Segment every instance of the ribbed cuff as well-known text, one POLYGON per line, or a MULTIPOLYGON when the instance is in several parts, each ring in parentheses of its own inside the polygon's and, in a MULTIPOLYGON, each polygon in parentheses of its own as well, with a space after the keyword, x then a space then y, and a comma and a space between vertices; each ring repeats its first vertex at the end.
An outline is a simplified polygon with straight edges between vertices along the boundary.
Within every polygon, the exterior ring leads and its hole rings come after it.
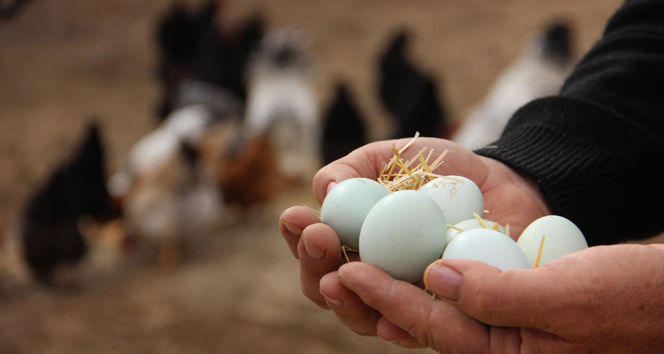
POLYGON ((656 152, 663 153, 662 142, 647 132, 639 132, 640 127, 612 112, 594 105, 563 97, 551 97, 530 103, 517 112, 499 140, 493 144, 494 148, 485 148, 475 151, 481 155, 496 159, 533 178, 555 214, 563 216, 575 222, 581 229, 591 245, 617 243, 625 240, 649 237, 661 231, 663 225, 653 225, 652 218, 664 215, 662 182, 656 177, 664 161, 656 152))

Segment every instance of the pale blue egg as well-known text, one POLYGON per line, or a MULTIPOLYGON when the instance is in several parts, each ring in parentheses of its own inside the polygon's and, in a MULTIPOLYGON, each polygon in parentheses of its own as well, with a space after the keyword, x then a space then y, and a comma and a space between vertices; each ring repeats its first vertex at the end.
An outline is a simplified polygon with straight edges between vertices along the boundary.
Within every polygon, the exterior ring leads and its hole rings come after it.
POLYGON ((439 177, 421 187, 418 191, 429 195, 439 206, 443 212, 448 223, 452 225, 473 218, 475 213, 482 217, 484 210, 483 196, 478 186, 470 179, 460 176, 446 176, 450 178, 439 177))
POLYGON ((587 242, 581 230, 571 221, 563 217, 555 215, 548 215, 540 218, 531 223, 522 233, 517 242, 529 259, 531 264, 535 264, 541 245, 542 251, 539 263, 539 267, 553 260, 575 252, 589 248, 587 242))
POLYGON ((329 192, 324 201, 321 210, 321 222, 330 226, 337 234, 340 240, 341 244, 355 249, 359 249, 359 237, 361 228, 365 218, 371 209, 377 202, 391 193, 385 187, 376 181, 365 178, 352 178, 343 181, 338 184, 329 192))
POLYGON ((404 190, 395 192, 379 201, 367 215, 361 230, 359 244, 360 257, 362 261, 379 267, 395 278, 409 282, 414 282, 421 279, 427 266, 434 261, 439 259, 445 247, 447 227, 445 217, 435 201, 425 194, 412 190, 404 190))
POLYGON ((469 259, 483 262, 498 268, 503 271, 513 269, 532 269, 531 263, 526 255, 513 239, 498 231, 487 229, 472 229, 459 234, 448 244, 442 257, 444 259, 469 259))

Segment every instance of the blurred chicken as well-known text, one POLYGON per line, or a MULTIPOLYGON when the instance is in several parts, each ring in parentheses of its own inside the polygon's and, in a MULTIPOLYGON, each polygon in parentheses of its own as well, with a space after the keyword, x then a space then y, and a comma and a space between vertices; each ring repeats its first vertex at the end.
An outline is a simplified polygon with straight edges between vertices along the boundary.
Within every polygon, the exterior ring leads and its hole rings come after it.
POLYGON ((159 256, 160 262, 166 267, 171 267, 179 262, 181 245, 185 237, 198 235, 212 231, 219 224, 223 209, 223 204, 221 192, 211 172, 200 162, 198 149, 207 130, 216 120, 213 110, 204 105, 192 105, 175 111, 156 129, 137 142, 130 152, 123 168, 112 176, 108 183, 111 195, 122 201, 126 229, 129 234, 153 241, 160 246, 159 256))
POLYGON ((185 238, 208 233, 214 230, 221 220, 223 207, 221 194, 214 180, 207 176, 197 162, 196 152, 184 143, 180 151, 152 173, 141 176, 125 199, 124 207, 125 217, 125 227, 129 234, 143 237, 159 245, 159 262, 165 268, 171 268, 181 261, 181 251, 185 238))
POLYGON ((263 19, 258 15, 254 15, 240 24, 238 28, 232 28, 226 32, 221 32, 219 25, 215 23, 206 30, 201 39, 201 43, 192 62, 191 73, 191 79, 209 84, 219 88, 226 89, 244 103, 247 96, 247 89, 245 81, 246 70, 251 54, 258 46, 263 36, 264 28, 263 19))
POLYGON ((123 168, 108 181, 111 194, 122 201, 127 231, 136 236, 153 240, 160 246, 159 258, 163 266, 171 267, 178 262, 181 245, 187 236, 207 233, 219 225, 224 207, 223 194, 217 173, 215 160, 209 161, 208 156, 217 154, 207 150, 205 141, 216 124, 233 122, 243 115, 246 90, 243 78, 247 58, 262 36, 263 28, 262 20, 258 17, 249 19, 237 28, 222 32, 218 14, 223 1, 207 1, 199 10, 189 14, 183 6, 176 4, 158 25, 157 36, 160 53, 160 75, 165 89, 160 114, 164 118, 159 127, 136 143, 132 149, 123 168))
POLYGON ((217 10, 217 3, 212 1, 202 6, 198 12, 189 14, 182 3, 174 3, 171 9, 160 20, 157 26, 156 38, 158 46, 159 62, 158 75, 163 87, 163 98, 159 108, 159 117, 164 120, 172 110, 171 103, 172 98, 178 86, 189 76, 192 63, 200 45, 203 35, 214 26, 215 14, 217 10))
POLYGON ((279 179, 275 155, 267 135, 263 134, 257 136, 252 139, 243 139, 240 134, 241 126, 238 122, 226 122, 220 124, 205 137, 202 149, 202 156, 207 166, 212 166, 214 175, 222 190, 225 204, 229 207, 238 207, 240 211, 240 217, 247 217, 253 210, 258 209, 270 202, 279 190, 279 179))
POLYGON ((320 120, 315 93, 312 86, 314 66, 307 50, 308 43, 302 31, 281 31, 267 34, 251 59, 248 70, 248 82, 249 92, 245 120, 245 134, 248 139, 253 139, 262 134, 268 134, 270 143, 276 151, 279 171, 287 179, 295 182, 303 180, 321 164, 318 159, 320 148, 320 120))
POLYGON ((560 22, 552 25, 543 32, 533 35, 526 43, 519 58, 504 71, 497 80, 486 97, 462 123, 451 139, 471 149, 480 148, 497 140, 514 112, 527 103, 537 98, 557 94, 573 65, 570 29, 566 23, 560 22))
POLYGON ((38 190, 36 194, 29 200, 22 216, 22 235, 24 255, 29 266, 38 281, 47 284, 52 282, 55 268, 62 264, 73 264, 79 262, 86 253, 87 246, 80 229, 82 223, 90 219, 102 221, 111 216, 109 197, 105 183, 104 153, 99 134, 99 127, 95 124, 91 124, 83 141, 74 153, 71 159, 60 166, 38 190))
POLYGON ((28 4, 30 0, 0 0, 0 19, 10 20, 19 13, 23 7, 28 4))
POLYGON ((381 102, 386 109, 394 117, 396 126, 392 138, 412 137, 418 130, 422 136, 443 137, 447 136, 445 107, 439 99, 438 89, 434 78, 416 68, 407 56, 408 46, 410 34, 403 29, 394 35, 386 49, 379 58, 379 94, 381 102))
POLYGON ((139 140, 131 149, 122 169, 113 175, 109 181, 109 190, 112 196, 119 198, 126 194, 132 187, 135 180, 158 169, 179 154, 183 143, 193 147, 200 141, 209 125, 213 122, 214 112, 204 105, 200 104, 186 107, 173 112, 159 127, 139 140))
POLYGON ((258 16, 250 17, 238 27, 223 32, 219 17, 223 1, 208 1, 196 12, 189 14, 181 4, 175 4, 159 23, 157 29, 157 39, 160 56, 160 75, 164 93, 159 109, 159 116, 163 119, 174 110, 195 103, 204 103, 214 107, 222 107, 226 110, 230 105, 242 110, 246 98, 246 86, 244 82, 244 71, 251 51, 255 49, 263 35, 263 20, 258 16))
POLYGON ((363 145, 367 143, 365 124, 363 119, 356 104, 353 100, 347 87, 342 84, 338 84, 336 90, 336 95, 333 102, 325 113, 322 144, 323 156, 323 163, 326 165, 344 156, 363 145))

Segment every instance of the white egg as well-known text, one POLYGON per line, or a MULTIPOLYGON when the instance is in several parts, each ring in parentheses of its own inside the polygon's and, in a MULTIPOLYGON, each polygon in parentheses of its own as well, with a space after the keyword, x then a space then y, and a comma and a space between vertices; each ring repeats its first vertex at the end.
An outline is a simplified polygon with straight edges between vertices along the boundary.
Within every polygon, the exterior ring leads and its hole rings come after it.
POLYGON ((445 247, 445 241, 447 228, 445 218, 442 212, 435 202, 425 194, 412 190, 396 191, 379 201, 371 210, 367 216, 362 227, 359 242, 360 257, 362 261, 379 267, 395 278, 409 282, 414 282, 421 279, 427 266, 434 261, 439 259, 445 247))
POLYGON ((334 187, 327 195, 322 205, 321 212, 321 222, 330 226, 337 234, 340 240, 341 244, 357 250, 359 246, 359 234, 366 216, 371 209, 377 202, 391 193, 385 187, 376 181, 365 178, 352 178, 341 182, 334 187))
POLYGON ((540 247, 542 245, 542 253, 539 263, 540 267, 552 260, 588 248, 587 242, 581 230, 571 221, 563 217, 555 215, 549 215, 538 219, 531 223, 523 232, 517 242, 529 259, 532 266, 535 264, 540 247), (544 237, 544 244, 541 243, 544 237))
POLYGON ((531 269, 532 267, 528 258, 514 240, 502 233, 494 230, 486 229, 472 229, 463 232, 458 235, 448 244, 442 257, 444 259, 468 259, 480 261, 501 269, 503 271, 511 269, 531 269))
MULTIPOLYGON (((485 228, 476 218, 471 219, 465 220, 454 225, 457 229, 453 228, 448 228, 447 235, 447 244, 449 244, 456 236, 463 231, 457 230, 460 229, 464 231, 475 229, 485 228)), ((490 228, 494 226, 497 223, 495 222, 484 219, 482 219, 486 225, 490 228)), ((506 232, 505 228, 499 225, 498 231, 504 234, 506 232)))
POLYGON ((448 223, 453 225, 462 221, 473 218, 473 212, 482 217, 484 209, 483 197, 479 188, 474 182, 467 178, 460 176, 448 176, 454 179, 448 178, 440 177, 422 186, 418 191, 426 194, 436 201, 443 212, 448 223))

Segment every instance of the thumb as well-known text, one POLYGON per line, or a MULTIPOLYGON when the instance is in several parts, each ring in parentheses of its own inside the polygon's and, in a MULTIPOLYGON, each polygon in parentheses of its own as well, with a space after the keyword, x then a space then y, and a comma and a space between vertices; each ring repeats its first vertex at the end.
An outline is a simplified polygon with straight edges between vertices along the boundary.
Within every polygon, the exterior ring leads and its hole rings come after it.
POLYGON ((556 312, 565 306, 564 300, 569 289, 562 284, 563 278, 575 276, 555 273, 562 273, 555 269, 512 270, 504 271, 479 261, 459 259, 445 259, 431 264, 425 272, 424 279, 427 289, 438 297, 455 306, 468 315, 480 321, 494 326, 543 328, 556 312))
POLYGON ((664 262, 664 249, 660 246, 628 245, 594 247, 562 257, 536 269, 503 271, 481 262, 458 259, 439 260, 428 267, 424 276, 425 284, 430 291, 470 316, 488 324, 497 326, 538 328, 552 333, 563 334, 570 338, 599 330, 596 325, 605 323, 607 318, 623 320, 632 318, 639 312, 646 321, 659 310, 658 297, 653 297, 653 289, 664 289, 664 273, 661 266, 664 262))

